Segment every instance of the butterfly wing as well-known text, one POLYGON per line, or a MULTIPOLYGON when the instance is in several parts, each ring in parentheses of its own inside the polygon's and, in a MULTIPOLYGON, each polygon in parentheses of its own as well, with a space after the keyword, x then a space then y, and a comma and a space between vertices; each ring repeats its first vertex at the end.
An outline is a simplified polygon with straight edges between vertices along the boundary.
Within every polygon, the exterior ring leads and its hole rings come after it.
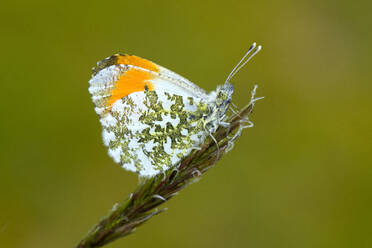
POLYGON ((188 80, 169 70, 159 66, 152 62, 135 56, 127 55, 114 55, 98 63, 97 67, 93 69, 93 76, 91 80, 89 89, 103 128, 103 135, 104 143, 108 148, 110 156, 128 170, 136 172, 143 176, 153 176, 175 165, 195 147, 199 145, 205 138, 207 134, 204 127, 204 119, 209 113, 208 96, 204 91, 188 80))

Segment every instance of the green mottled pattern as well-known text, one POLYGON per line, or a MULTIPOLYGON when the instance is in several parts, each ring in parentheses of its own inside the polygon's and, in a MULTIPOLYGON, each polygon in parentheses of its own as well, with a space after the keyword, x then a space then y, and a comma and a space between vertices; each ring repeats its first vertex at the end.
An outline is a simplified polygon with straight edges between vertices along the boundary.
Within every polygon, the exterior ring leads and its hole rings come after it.
POLYGON ((159 172, 172 166, 191 151, 191 148, 196 146, 205 138, 207 131, 205 128, 205 120, 210 114, 210 109, 207 104, 201 99, 196 99, 189 96, 184 103, 184 96, 164 92, 158 93, 154 91, 149 91, 145 92, 139 92, 122 99, 123 104, 121 110, 117 111, 113 108, 112 115, 117 121, 117 125, 106 127, 106 130, 115 133, 115 140, 110 141, 109 146, 109 150, 114 150, 120 147, 122 151, 120 161, 125 168, 126 164, 134 163, 137 172, 141 173, 145 166, 151 166, 153 170, 159 171, 159 172), (142 103, 136 104, 137 99, 132 99, 142 94, 142 103), (145 145, 150 143, 154 144, 151 150, 145 149, 145 145), (164 122, 165 117, 170 121, 164 122), (164 105, 170 106, 167 110, 164 105))

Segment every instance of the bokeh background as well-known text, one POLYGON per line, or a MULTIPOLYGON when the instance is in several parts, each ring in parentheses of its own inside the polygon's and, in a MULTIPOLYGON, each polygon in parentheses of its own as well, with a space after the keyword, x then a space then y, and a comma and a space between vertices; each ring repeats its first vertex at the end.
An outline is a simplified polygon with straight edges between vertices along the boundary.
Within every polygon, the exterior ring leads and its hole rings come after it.
POLYGON ((247 130, 231 152, 199 182, 190 186, 165 205, 170 209, 138 229, 135 234, 114 242, 106 247, 256 247, 294 248, 319 247, 372 247, 372 232, 371 85, 372 1, 243 1, 68 1, 3 1, 0 10, 1 40, 0 85, 0 153, 0 247, 54 247, 73 247, 114 203, 123 200, 137 185, 137 176, 122 169, 109 158, 101 140, 101 128, 87 89, 91 68, 97 61, 117 52, 134 54, 154 61, 183 75, 207 90, 212 90, 224 80, 233 67, 253 41, 263 45, 263 50, 233 80, 235 87, 234 101, 239 107, 247 104, 253 84, 259 84, 258 95, 266 98, 257 103, 253 117, 255 127, 247 130))

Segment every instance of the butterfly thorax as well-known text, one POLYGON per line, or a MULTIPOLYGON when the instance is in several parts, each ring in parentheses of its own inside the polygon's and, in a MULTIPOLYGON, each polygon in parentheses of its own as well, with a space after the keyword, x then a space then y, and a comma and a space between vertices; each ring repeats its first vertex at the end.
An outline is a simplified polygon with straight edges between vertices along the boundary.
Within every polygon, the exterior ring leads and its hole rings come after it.
POLYGON ((234 89, 233 90, 233 85, 228 82, 224 82, 226 83, 222 86, 218 86, 216 91, 212 91, 209 96, 210 96, 211 101, 210 99, 209 105, 210 109, 208 116, 206 116, 204 124, 209 133, 211 133, 215 132, 221 123, 224 119, 227 111, 231 102, 234 89))

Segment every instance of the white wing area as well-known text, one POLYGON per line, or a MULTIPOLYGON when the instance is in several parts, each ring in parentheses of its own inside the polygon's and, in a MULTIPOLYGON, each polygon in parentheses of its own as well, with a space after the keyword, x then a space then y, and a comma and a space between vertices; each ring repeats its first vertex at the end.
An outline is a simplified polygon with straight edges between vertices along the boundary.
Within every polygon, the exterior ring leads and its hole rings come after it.
POLYGON ((164 78, 166 77, 170 79, 170 81, 174 82, 176 81, 184 83, 182 84, 189 86, 186 88, 190 88, 193 89, 193 92, 197 92, 202 95, 206 95, 207 94, 203 89, 199 87, 195 84, 191 82, 191 81, 180 75, 164 67, 157 65, 159 67, 160 73, 163 77, 164 78))
POLYGON ((124 70, 128 70, 128 68, 131 68, 139 70, 144 71, 153 75, 153 79, 149 80, 155 87, 155 90, 159 90, 170 91, 175 93, 197 97, 206 99, 209 99, 209 95, 202 89, 187 79, 165 68, 158 65, 159 69, 159 72, 156 72, 139 67, 131 65, 118 65, 124 70))

